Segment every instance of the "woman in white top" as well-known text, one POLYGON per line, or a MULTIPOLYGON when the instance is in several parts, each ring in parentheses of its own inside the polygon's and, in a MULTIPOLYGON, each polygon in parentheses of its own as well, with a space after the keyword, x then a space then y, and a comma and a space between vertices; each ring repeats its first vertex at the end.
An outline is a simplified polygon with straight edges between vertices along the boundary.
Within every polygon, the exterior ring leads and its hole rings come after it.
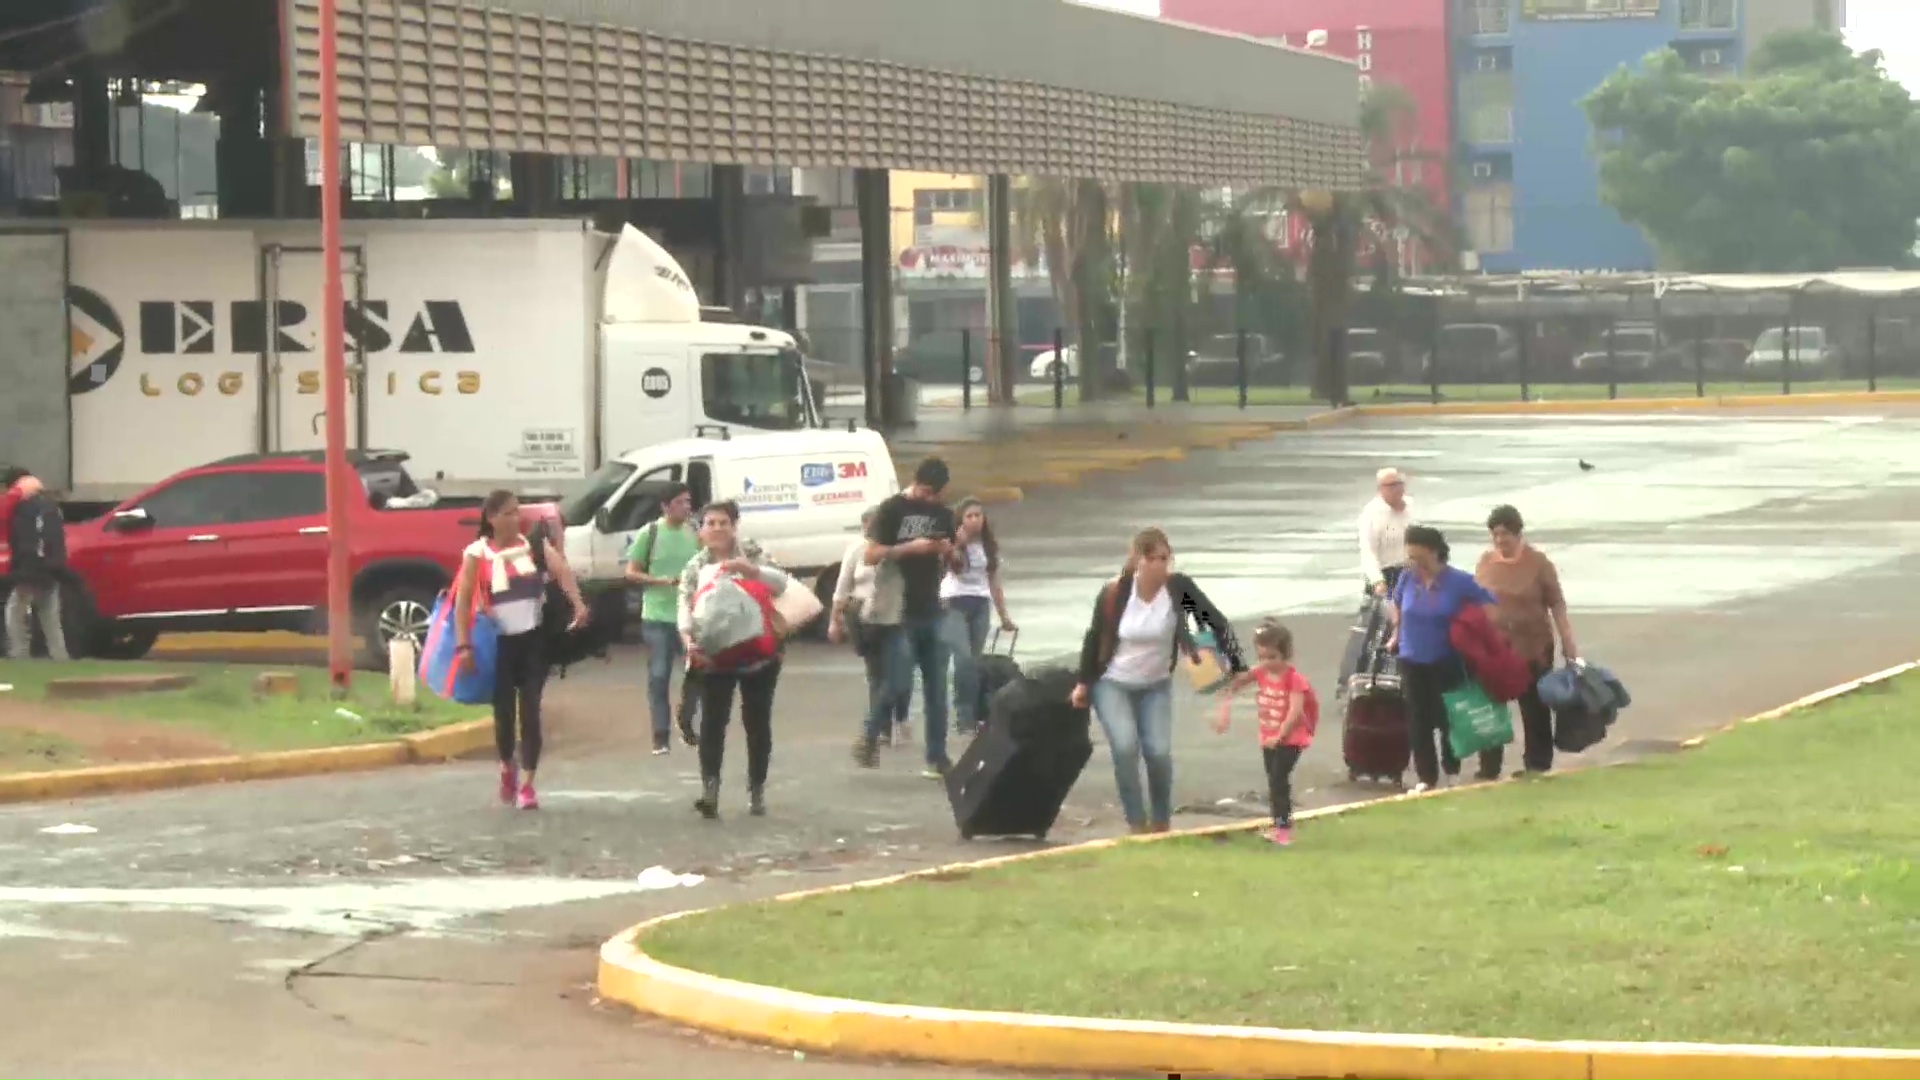
POLYGON ((889 660, 898 648, 903 601, 902 584, 896 563, 869 564, 865 558, 868 543, 866 535, 877 509, 871 507, 863 514, 861 535, 853 539, 844 555, 833 595, 828 635, 835 644, 851 640, 864 663, 869 693, 868 710, 862 726, 862 737, 856 741, 855 759, 865 767, 878 767, 878 760, 864 754, 866 732, 876 732, 876 742, 891 745, 896 729, 903 743, 909 741, 908 716, 911 693, 911 665, 903 661, 890 666, 889 660), (889 683, 895 672, 905 672, 909 685, 903 688, 889 683))
POLYGON ((1074 706, 1084 708, 1090 703, 1110 745, 1119 797, 1130 828, 1135 832, 1165 832, 1170 826, 1173 778, 1171 676, 1178 655, 1198 655, 1188 624, 1190 620, 1213 633, 1220 654, 1235 674, 1247 669, 1229 622, 1189 577, 1171 572, 1172 550, 1162 530, 1153 527, 1136 534, 1122 575, 1102 588, 1084 641, 1079 664, 1079 683, 1071 693, 1074 706), (1144 800, 1139 772, 1144 758, 1147 784, 1144 800))
POLYGON ((477 609, 489 609, 499 631, 493 711, 500 768, 499 799, 527 810, 538 808, 534 782, 542 748, 541 704, 548 667, 541 619, 549 574, 558 583, 572 606, 574 628, 584 624, 588 614, 562 550, 540 529, 532 540, 523 532, 520 506, 513 492, 496 489, 482 504, 478 538, 465 550, 455 592, 456 655, 463 667, 471 665, 471 630, 477 609))
POLYGON ((981 501, 969 497, 956 505, 957 535, 940 588, 940 597, 946 610, 946 632, 953 660, 955 705, 958 733, 965 735, 977 731, 981 718, 982 697, 977 662, 986 643, 991 617, 997 613, 1002 629, 1011 634, 1018 629, 1008 614, 999 574, 1000 565, 999 546, 981 501))

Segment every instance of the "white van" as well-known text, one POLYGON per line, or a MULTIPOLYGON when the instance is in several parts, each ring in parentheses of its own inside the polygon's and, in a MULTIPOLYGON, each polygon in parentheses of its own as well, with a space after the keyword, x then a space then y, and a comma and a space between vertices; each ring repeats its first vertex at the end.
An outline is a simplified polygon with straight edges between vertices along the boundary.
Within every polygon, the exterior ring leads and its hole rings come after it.
MULTIPOLYGON (((740 536, 759 542, 776 562, 794 574, 812 578, 823 600, 830 598, 843 553, 859 531, 862 513, 900 490, 894 466, 884 439, 873 430, 816 430, 680 440, 630 451, 607 463, 561 504, 567 558, 584 584, 606 590, 623 582, 626 554, 637 533, 661 514, 660 497, 671 485, 685 483, 691 490, 696 507, 729 498, 741 506, 740 536)), ((624 605, 596 606, 597 617, 623 618, 624 605)))

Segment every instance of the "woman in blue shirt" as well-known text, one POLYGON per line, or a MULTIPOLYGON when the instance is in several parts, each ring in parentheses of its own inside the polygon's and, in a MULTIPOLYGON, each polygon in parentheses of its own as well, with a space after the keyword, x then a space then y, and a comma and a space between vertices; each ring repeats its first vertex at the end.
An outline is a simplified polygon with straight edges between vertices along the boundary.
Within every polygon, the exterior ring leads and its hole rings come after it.
POLYGON ((1407 567, 1394 586, 1390 615, 1395 625, 1387 647, 1397 647, 1417 781, 1416 792, 1430 790, 1439 784, 1442 766, 1449 777, 1457 777, 1461 766, 1448 745, 1444 694, 1466 679, 1464 663, 1449 641, 1452 621, 1468 604, 1493 605, 1496 599, 1468 573, 1448 565, 1450 549, 1441 531, 1429 526, 1411 525, 1405 531, 1407 567))

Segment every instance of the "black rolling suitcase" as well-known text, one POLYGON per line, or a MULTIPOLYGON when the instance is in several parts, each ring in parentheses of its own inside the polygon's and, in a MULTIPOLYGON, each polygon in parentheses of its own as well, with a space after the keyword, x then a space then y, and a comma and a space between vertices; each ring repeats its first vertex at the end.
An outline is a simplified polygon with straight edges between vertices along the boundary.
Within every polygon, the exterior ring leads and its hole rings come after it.
POLYGON ((1065 799, 1092 755, 1089 711, 1072 707, 1068 699, 1078 678, 1072 671, 1052 668, 1012 682, 992 697, 985 725, 947 775, 947 791, 961 837, 1030 835, 1043 840, 1051 830, 1065 799))
POLYGON ((1014 658, 1018 637, 1017 630, 1010 637, 1008 653, 1002 654, 996 652, 1001 632, 997 629, 986 650, 976 660, 979 696, 974 715, 983 722, 989 713, 991 700, 1002 688, 1019 680, 1022 676, 1022 669, 1014 658))

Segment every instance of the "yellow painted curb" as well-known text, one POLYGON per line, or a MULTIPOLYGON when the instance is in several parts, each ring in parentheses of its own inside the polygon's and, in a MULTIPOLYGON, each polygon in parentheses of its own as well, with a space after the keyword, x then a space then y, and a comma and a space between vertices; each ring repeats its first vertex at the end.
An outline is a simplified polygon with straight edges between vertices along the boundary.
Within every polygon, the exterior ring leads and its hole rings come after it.
POLYGON ((281 631, 259 633, 213 632, 163 635, 153 648, 154 653, 177 654, 200 652, 300 651, 325 650, 326 638, 281 631))
MULTIPOLYGON (((915 1059, 985 1067, 1088 1074, 1191 1073, 1230 1076, 1333 1076, 1367 1080, 1679 1080, 1909 1080, 1920 1075, 1920 1050, 1472 1038, 1434 1035, 1331 1032, 1052 1016, 884 1004, 820 996, 729 980, 661 963, 644 953, 639 942, 654 928, 704 912, 690 910, 642 922, 603 944, 596 983, 600 997, 698 1029, 793 1049, 884 1059, 915 1059)), ((1256 829, 1265 823, 1259 819, 1156 836, 1113 838, 782 895, 779 903, 1144 842, 1256 829)), ((1729 725, 1768 721, 1920 668, 1920 662, 1899 665, 1729 725)), ((1338 815, 1381 802, 1458 796, 1489 785, 1398 796, 1302 812, 1300 819, 1338 815)))
POLYGON ((1025 497, 1024 491, 1020 486, 1005 485, 982 488, 971 493, 972 497, 987 505, 1021 502, 1025 497))
POLYGON ((471 753, 492 743, 491 719, 459 723, 395 740, 345 746, 18 774, 0 775, 0 803, 71 799, 221 783, 264 780, 365 771, 415 763, 431 763, 471 753))
POLYGON ((428 731, 405 736, 400 741, 408 747, 410 763, 429 764, 457 759, 494 746, 493 720, 487 718, 447 725, 428 731))

